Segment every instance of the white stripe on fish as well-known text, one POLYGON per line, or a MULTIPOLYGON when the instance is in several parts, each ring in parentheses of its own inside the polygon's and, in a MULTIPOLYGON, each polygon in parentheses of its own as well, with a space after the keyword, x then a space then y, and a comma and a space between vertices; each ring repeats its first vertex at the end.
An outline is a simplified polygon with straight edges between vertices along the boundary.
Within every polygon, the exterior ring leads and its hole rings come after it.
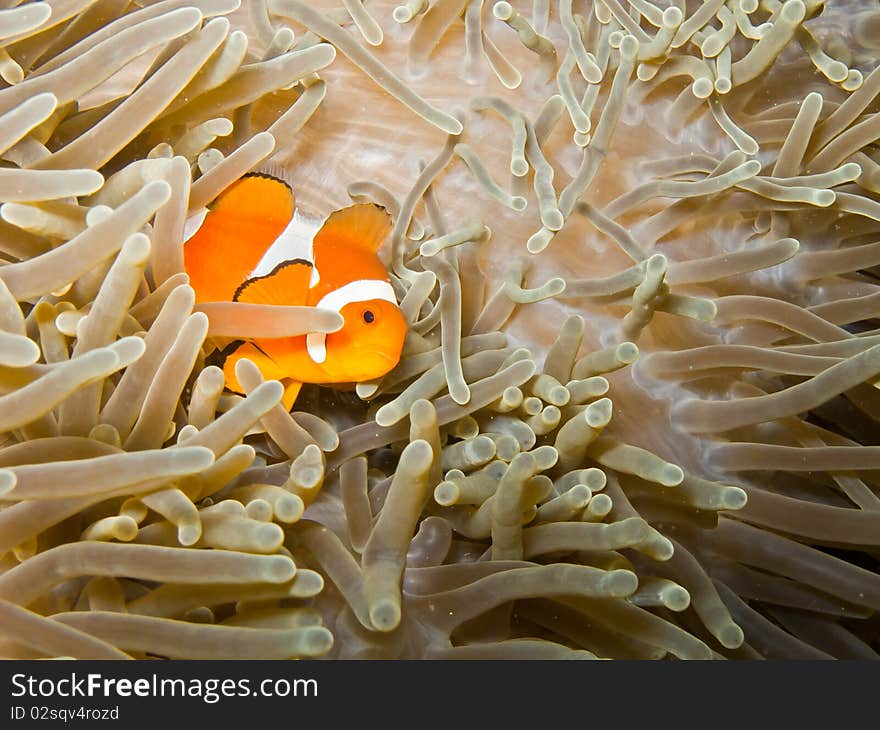
MULTIPOLYGON (((324 309, 329 309, 340 312, 343 307, 354 302, 362 302, 374 300, 384 300, 397 305, 397 301, 393 288, 389 282, 381 280, 355 280, 326 294, 315 306, 324 309)), ((308 353, 313 362, 320 364, 326 360, 326 333, 308 333, 306 342, 308 353)))

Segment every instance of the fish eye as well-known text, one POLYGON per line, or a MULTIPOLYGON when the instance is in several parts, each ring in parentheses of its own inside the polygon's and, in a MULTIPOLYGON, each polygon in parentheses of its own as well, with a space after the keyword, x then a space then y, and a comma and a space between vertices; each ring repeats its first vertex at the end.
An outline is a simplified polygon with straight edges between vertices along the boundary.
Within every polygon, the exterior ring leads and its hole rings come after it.
POLYGON ((365 310, 362 315, 364 322, 368 324, 372 324, 375 320, 375 316, 373 312, 369 310, 365 310))

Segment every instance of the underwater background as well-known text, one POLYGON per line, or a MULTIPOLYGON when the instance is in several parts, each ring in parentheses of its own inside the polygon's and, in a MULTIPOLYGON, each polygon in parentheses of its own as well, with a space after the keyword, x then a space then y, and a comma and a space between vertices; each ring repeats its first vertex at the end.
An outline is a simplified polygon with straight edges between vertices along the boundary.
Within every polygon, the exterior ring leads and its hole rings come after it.
POLYGON ((880 101, 880 7, 860 0, 616 0, 504 1, 100 0, 3 1, 0 25, 0 656, 12 658, 379 658, 876 659, 880 600, 880 328, 880 101), (299 209, 319 218, 354 202, 373 201, 390 211, 395 225, 381 252, 409 327, 400 363, 383 378, 348 391, 307 385, 288 414, 280 387, 244 360, 236 371, 245 395, 227 392, 217 356, 231 341, 333 330, 336 320, 317 310, 196 302, 183 267, 184 222, 245 173, 267 169, 291 182, 299 209))

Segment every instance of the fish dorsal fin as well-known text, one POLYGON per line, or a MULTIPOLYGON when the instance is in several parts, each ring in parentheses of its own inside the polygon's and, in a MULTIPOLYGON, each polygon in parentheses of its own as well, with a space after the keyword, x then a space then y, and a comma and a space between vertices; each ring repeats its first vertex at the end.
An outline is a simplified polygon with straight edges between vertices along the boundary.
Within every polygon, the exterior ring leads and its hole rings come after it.
POLYGON ((292 181, 288 171, 282 164, 270 161, 266 161, 254 168, 250 174, 273 178, 284 183, 291 188, 293 187, 292 181))
POLYGON ((249 279, 240 286, 233 297, 233 301, 249 303, 293 306, 305 304, 312 270, 312 264, 304 260, 294 260, 279 264, 270 274, 249 279))
POLYGON ((391 232, 392 224, 391 216, 383 207, 371 203, 353 205, 334 212, 328 217, 314 238, 316 246, 322 241, 340 243, 376 253, 391 232))
POLYGON ((293 191, 287 183, 273 176, 262 173, 248 173, 230 186, 215 200, 211 207, 212 211, 225 211, 243 218, 265 218, 270 216, 287 222, 293 217, 295 203, 293 191))

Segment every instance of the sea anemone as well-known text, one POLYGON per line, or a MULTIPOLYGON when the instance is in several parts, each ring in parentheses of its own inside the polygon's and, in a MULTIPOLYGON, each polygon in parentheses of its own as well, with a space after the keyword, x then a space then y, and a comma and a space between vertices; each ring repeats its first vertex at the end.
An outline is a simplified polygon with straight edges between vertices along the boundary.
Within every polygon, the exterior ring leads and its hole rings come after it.
POLYGON ((521 3, 456 0, 320 3, 272 0, 48 0, 0 10, 0 651, 3 657, 147 658, 876 658, 880 531, 880 329, 880 241, 880 70, 877 66, 879 11, 841 0, 597 0, 521 3), (217 302, 197 305, 183 266, 184 222, 249 170, 284 171, 302 208, 320 216, 355 200, 379 202, 395 219, 383 255, 409 327, 401 362, 382 379, 346 391, 307 385, 290 413, 281 405, 282 387, 243 358, 235 368, 244 395, 228 392, 216 358, 228 342, 335 330, 339 315, 319 309, 217 302))

